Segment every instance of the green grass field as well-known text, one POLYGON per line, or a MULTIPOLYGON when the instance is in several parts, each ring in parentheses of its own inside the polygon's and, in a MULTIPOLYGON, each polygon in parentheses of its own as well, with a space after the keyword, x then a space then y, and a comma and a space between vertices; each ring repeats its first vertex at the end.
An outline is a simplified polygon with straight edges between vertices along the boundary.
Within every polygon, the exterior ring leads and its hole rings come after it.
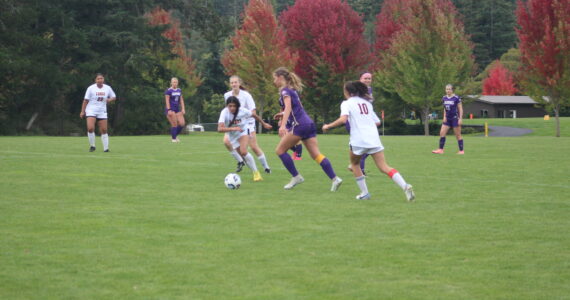
POLYGON ((317 165, 307 157, 296 164, 307 181, 290 192, 282 189, 290 177, 273 152, 279 137, 269 134, 259 137, 275 172, 254 184, 248 169, 242 171, 243 188, 233 191, 225 189, 223 179, 236 165, 221 143, 222 135, 207 133, 181 137, 182 144, 171 144, 168 136, 111 137, 111 153, 102 153, 99 136, 97 152, 88 153, 87 137, 0 137, 0 299, 425 299, 570 299, 570 138, 539 137, 499 138, 466 137, 466 156, 456 156, 457 145, 450 138, 444 155, 436 156, 429 152, 437 146, 437 137, 383 137, 387 159, 414 187, 418 201, 407 204, 402 190, 368 163, 368 185, 373 198, 368 201, 353 200, 359 190, 347 169, 347 135, 319 135, 320 146, 345 182, 337 193, 329 192, 330 182, 317 165))

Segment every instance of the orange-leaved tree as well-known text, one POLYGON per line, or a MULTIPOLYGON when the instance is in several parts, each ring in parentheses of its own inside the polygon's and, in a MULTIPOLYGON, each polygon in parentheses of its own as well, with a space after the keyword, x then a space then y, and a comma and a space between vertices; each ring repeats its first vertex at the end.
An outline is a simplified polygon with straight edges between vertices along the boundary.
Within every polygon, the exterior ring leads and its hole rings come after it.
POLYGON ((255 101, 258 115, 262 117, 265 112, 276 112, 278 108, 278 92, 273 82, 272 72, 277 68, 283 66, 291 69, 295 67, 296 57, 288 48, 285 42, 285 34, 279 25, 270 1, 266 0, 251 0, 244 10, 243 23, 232 38, 233 48, 227 50, 222 57, 222 63, 228 75, 238 75, 243 81, 245 86, 253 96, 255 101))

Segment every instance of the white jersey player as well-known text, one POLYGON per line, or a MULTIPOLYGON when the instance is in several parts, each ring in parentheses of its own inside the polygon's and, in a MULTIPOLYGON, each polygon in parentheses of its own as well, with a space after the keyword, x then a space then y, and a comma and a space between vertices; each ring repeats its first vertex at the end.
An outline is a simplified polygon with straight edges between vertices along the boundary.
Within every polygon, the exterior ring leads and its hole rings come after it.
MULTIPOLYGON (((250 93, 243 89, 241 79, 237 76, 230 76, 230 85, 232 90, 225 93, 224 96, 225 100, 232 96, 238 98, 240 103, 241 107, 250 111, 256 114, 256 106, 253 98, 250 93)), ((246 120, 249 137, 249 146, 257 156, 266 173, 271 173, 271 170, 263 151, 258 145, 256 137, 256 132, 255 119, 251 117, 246 120)), ((224 139, 224 143, 234 158, 238 161, 237 172, 240 172, 244 164, 239 155, 234 149, 225 135, 224 139)))
POLYGON ((344 93, 347 100, 341 104, 341 115, 337 120, 329 124, 323 125, 323 132, 350 121, 351 126, 350 135, 350 157, 353 173, 361 192, 356 198, 360 200, 371 199, 360 164, 361 157, 365 154, 369 154, 374 160, 379 170, 389 176, 404 191, 408 201, 414 200, 415 196, 411 185, 406 182, 398 171, 390 167, 386 162, 384 154, 384 148, 380 140, 377 127, 381 122, 373 110, 373 107, 369 100, 368 89, 366 85, 358 81, 346 83, 344 87, 344 93))
POLYGON ((247 120, 252 117, 259 121, 266 129, 270 129, 272 126, 266 123, 253 112, 247 109, 241 108, 240 102, 238 98, 234 96, 230 96, 226 101, 226 108, 223 109, 220 115, 218 123, 218 132, 225 132, 225 137, 229 142, 233 151, 236 151, 241 159, 253 171, 253 181, 261 181, 262 179, 261 175, 257 169, 253 156, 246 150, 249 142, 249 125, 247 120))
POLYGON ((86 117, 88 136, 90 147, 89 151, 91 152, 95 151, 95 123, 97 122, 100 131, 104 152, 109 152, 109 139, 107 131, 108 124, 107 121, 107 103, 111 102, 116 100, 116 96, 112 88, 104 83, 104 76, 101 74, 97 74, 95 80, 95 84, 89 86, 86 92, 82 106, 80 116, 82 118, 86 117))

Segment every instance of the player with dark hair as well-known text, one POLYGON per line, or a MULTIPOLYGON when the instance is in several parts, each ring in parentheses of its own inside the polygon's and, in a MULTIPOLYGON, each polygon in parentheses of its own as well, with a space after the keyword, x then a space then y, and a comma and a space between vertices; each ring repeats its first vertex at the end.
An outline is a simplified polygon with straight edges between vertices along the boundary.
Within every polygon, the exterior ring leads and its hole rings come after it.
POLYGON ((80 114, 80 118, 86 117, 88 136, 90 147, 89 151, 92 152, 96 150, 95 143, 95 122, 99 127, 104 152, 109 152, 109 144, 107 114, 107 103, 109 103, 116 100, 116 95, 109 85, 104 84, 105 77, 99 72, 95 78, 95 84, 89 86, 84 97, 80 114))
MULTIPOLYGON (((224 94, 224 98, 227 99, 231 96, 238 98, 241 104, 241 107, 256 113, 256 106, 252 95, 243 87, 243 83, 240 77, 236 75, 230 76, 229 82, 231 90, 224 94)), ((257 142, 255 119, 250 117, 247 121, 249 133, 249 146, 253 151, 262 165, 266 173, 270 174, 271 170, 265 155, 263 151, 257 142)), ((244 163, 239 154, 232 148, 231 144, 225 135, 224 139, 224 143, 230 153, 238 162, 236 172, 240 172, 244 163)))
POLYGON ((411 185, 406 182, 397 170, 389 166, 386 162, 384 152, 384 148, 379 138, 377 127, 380 123, 380 120, 373 110, 366 85, 358 81, 345 83, 344 90, 344 94, 347 99, 341 105, 341 113, 339 118, 332 123, 323 125, 322 130, 326 131, 350 121, 351 125, 350 138, 350 157, 353 173, 361 192, 355 199, 362 200, 370 199, 370 195, 366 183, 364 174, 359 166, 361 158, 365 154, 369 154, 375 162, 379 170, 389 176, 404 192, 408 201, 414 200, 415 196, 411 185))
POLYGON ((435 154, 443 154, 446 140, 446 136, 450 128, 453 128, 454 133, 458 142, 459 151, 456 153, 463 156, 464 152, 464 146, 463 139, 461 135, 463 109, 460 97, 454 94, 454 89, 453 85, 449 84, 446 87, 446 95, 442 97, 443 107, 444 107, 443 118, 443 123, 440 132, 439 148, 431 152, 435 154))
POLYGON ((252 117, 257 120, 267 129, 272 129, 271 125, 267 124, 258 116, 253 112, 242 107, 238 98, 234 96, 230 96, 226 101, 226 106, 222 111, 218 123, 218 132, 223 132, 227 135, 228 139, 231 144, 233 149, 238 151, 240 156, 244 159, 247 165, 253 172, 253 181, 261 181, 262 179, 261 175, 257 169, 253 156, 247 151, 249 140, 248 118, 252 117))
POLYGON ((293 160, 290 155, 286 153, 288 149, 294 146, 301 140, 313 159, 321 166, 323 170, 332 181, 331 191, 337 191, 343 180, 336 175, 330 162, 324 155, 320 153, 316 136, 316 128, 315 124, 305 111, 300 100, 298 93, 302 91, 303 85, 298 76, 285 68, 281 67, 274 71, 273 75, 275 85, 280 89, 280 96, 279 103, 282 109, 282 119, 279 130, 279 134, 281 140, 276 149, 276 153, 292 176, 291 181, 283 187, 286 189, 291 189, 298 184, 304 182, 304 178, 299 173, 296 168, 293 160))
MULTIPOLYGON (((372 87, 371 88, 372 80, 372 74, 369 72, 362 72, 359 79, 363 84, 367 85, 367 89, 369 96, 368 100, 372 103, 373 102, 372 87)), ((360 168, 361 168, 363 173, 365 174, 365 161, 368 156, 368 154, 363 154, 361 159, 360 168)), ((346 129, 350 134, 350 123, 347 119, 347 121, 345 124, 346 129)), ((349 163, 348 169, 352 172, 352 168, 350 164, 349 163)))

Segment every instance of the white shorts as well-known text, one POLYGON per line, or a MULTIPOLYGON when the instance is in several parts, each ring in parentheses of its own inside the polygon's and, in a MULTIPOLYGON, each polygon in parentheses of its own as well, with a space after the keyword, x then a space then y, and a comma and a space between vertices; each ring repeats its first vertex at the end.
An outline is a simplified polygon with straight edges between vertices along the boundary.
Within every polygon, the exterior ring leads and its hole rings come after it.
POLYGON ((256 132, 256 129, 255 122, 251 122, 253 123, 249 123, 247 127, 247 130, 249 130, 249 133, 247 134, 251 135, 256 132))
POLYGON ((240 144, 239 139, 243 136, 245 136, 249 134, 249 130, 246 129, 245 131, 241 132, 238 134, 228 134, 228 138, 233 149, 235 149, 239 148, 240 144))
POLYGON ((107 114, 106 110, 96 109, 86 109, 86 117, 94 117, 98 120, 107 119, 107 114))
POLYGON ((355 146, 350 146, 350 148, 353 154, 356 155, 360 156, 364 154, 372 154, 380 152, 384 150, 384 147, 382 146, 371 148, 367 148, 355 146))

